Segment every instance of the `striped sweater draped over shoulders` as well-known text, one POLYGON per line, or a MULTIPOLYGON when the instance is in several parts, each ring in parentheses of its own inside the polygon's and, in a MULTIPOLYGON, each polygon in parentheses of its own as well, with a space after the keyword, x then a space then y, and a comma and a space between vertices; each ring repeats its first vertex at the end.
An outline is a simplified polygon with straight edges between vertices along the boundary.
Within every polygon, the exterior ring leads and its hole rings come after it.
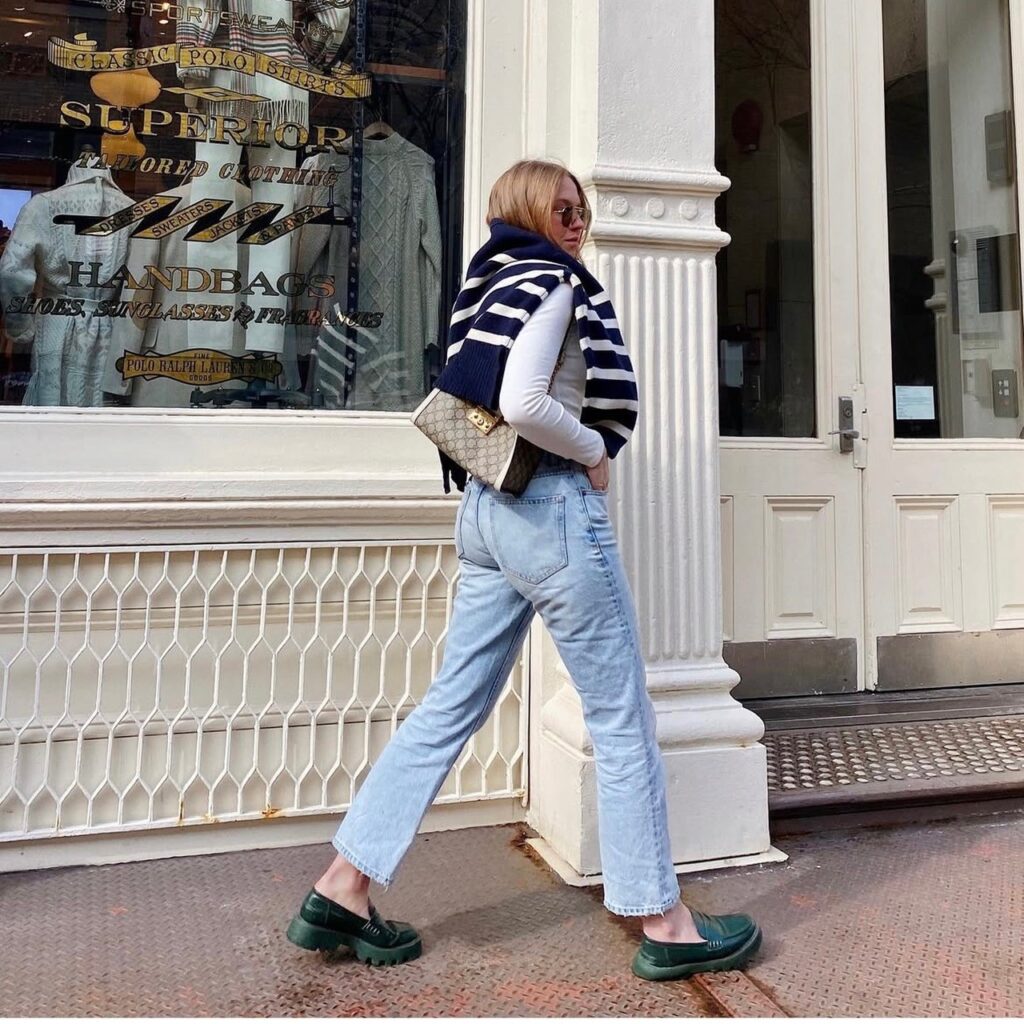
MULTIPOLYGON (((491 236, 471 260, 463 287, 453 307, 444 367, 435 385, 441 390, 496 412, 507 354, 530 316, 560 283, 572 286, 574 314, 587 372, 580 422, 600 432, 610 458, 614 458, 629 439, 637 422, 638 394, 633 369, 610 298, 599 283, 579 261, 541 235, 494 220, 491 225, 491 236)), ((462 491, 466 474, 442 456, 446 492, 449 473, 462 491)))

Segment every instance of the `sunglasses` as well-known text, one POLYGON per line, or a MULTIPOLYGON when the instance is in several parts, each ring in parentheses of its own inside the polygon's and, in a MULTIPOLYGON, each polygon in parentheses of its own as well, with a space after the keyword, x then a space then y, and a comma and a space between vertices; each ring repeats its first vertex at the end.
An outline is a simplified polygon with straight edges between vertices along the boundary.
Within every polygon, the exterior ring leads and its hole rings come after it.
POLYGON ((560 215, 562 226, 567 228, 571 226, 575 216, 579 216, 585 227, 589 226, 591 218, 591 212, 589 208, 581 206, 574 206, 570 205, 554 209, 554 213, 560 215))

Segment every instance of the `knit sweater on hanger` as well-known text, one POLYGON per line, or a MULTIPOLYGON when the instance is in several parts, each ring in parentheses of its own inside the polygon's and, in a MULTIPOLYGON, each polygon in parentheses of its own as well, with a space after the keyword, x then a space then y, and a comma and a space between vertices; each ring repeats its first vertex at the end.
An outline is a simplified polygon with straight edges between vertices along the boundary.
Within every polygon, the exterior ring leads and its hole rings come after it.
MULTIPOLYGON (((411 411, 425 395, 424 356, 426 348, 438 339, 442 252, 440 216, 435 184, 434 161, 429 155, 396 132, 385 140, 364 139, 358 310, 345 310, 350 235, 348 227, 306 224, 297 232, 294 252, 297 273, 306 274, 319 265, 336 278, 338 294, 334 304, 344 312, 382 313, 380 327, 359 330, 359 351, 347 352, 345 333, 328 326, 318 336, 318 385, 329 408, 340 408, 345 360, 354 355, 357 364, 355 385, 346 408, 375 411, 411 411), (326 264, 318 263, 326 252, 326 264)), ((333 189, 333 201, 347 205, 351 190, 351 158, 321 153, 303 163, 303 169, 338 171, 338 182, 333 189)), ((299 187, 295 206, 332 205, 332 188, 320 185, 299 187)))

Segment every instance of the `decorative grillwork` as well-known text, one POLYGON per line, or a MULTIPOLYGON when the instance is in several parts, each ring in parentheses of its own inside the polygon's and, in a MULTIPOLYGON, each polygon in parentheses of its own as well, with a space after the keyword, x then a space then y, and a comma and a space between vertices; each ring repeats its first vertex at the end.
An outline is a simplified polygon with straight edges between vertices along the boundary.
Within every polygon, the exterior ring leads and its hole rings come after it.
MULTIPOLYGON (((440 665, 459 565, 449 544, 353 544, 334 546, 171 548, 4 552, 0 561, 0 840, 337 811, 345 808, 377 755, 425 692, 440 665)), ((521 795, 525 781, 524 653, 486 726, 470 741, 437 798, 442 803, 521 795)))

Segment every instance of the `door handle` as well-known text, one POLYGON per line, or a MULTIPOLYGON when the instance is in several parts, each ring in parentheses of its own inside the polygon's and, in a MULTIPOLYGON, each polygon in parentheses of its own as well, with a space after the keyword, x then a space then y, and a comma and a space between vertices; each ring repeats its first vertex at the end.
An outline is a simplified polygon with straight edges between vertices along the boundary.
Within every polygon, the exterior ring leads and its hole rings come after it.
POLYGON ((839 429, 828 432, 829 436, 838 435, 840 439, 840 453, 852 453, 854 447, 853 442, 862 435, 853 427, 853 398, 846 396, 838 398, 838 414, 839 429))

